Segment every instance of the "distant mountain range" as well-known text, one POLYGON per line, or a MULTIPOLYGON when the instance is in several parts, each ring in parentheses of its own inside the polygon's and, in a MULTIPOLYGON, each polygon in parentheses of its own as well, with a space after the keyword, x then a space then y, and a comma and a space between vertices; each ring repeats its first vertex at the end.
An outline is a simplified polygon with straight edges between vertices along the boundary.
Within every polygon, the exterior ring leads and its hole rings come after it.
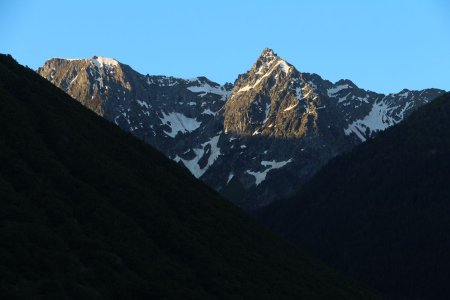
POLYGON ((429 102, 445 92, 437 89, 429 89, 418 91, 403 90, 399 93, 386 95, 361 89, 349 80, 340 80, 335 83, 322 79, 319 75, 301 72, 277 55, 270 49, 264 49, 260 56, 248 72, 239 76, 234 84, 220 85, 204 77, 189 79, 139 74, 130 67, 111 58, 95 57, 88 59, 50 59, 37 72, 89 108, 129 132, 160 150, 167 156, 188 168, 194 176, 202 180, 245 209, 250 210, 266 205, 277 199, 290 195, 333 157, 350 149, 375 135, 380 131, 400 122, 417 108, 429 102))
MULTIPOLYGON (((11 56, 0 55, 0 299, 193 299, 375 299, 371 292, 341 277, 260 227, 251 218, 181 167, 150 146, 94 114, 30 69, 20 66, 11 56)), ((104 76, 102 86, 90 84, 90 92, 113 86, 104 76)), ((78 80, 83 80, 91 71, 82 72, 82 62, 78 62, 78 80)), ((107 110, 103 101, 99 101, 98 112, 107 110)), ((103 59, 102 72, 112 72, 103 59)), ((114 69, 114 73, 120 78, 121 71, 114 69)), ((170 126, 160 127, 170 133, 170 126)), ((133 98, 130 103, 139 101, 133 98)))

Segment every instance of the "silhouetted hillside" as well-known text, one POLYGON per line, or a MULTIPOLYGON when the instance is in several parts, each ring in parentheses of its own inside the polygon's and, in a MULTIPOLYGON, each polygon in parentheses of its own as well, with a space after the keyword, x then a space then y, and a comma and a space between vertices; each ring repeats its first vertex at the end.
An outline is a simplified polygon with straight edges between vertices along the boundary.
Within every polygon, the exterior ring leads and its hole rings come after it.
POLYGON ((450 293, 450 186, 450 92, 415 112, 404 122, 380 134, 374 139, 355 148, 352 152, 334 159, 324 168, 294 197, 265 209, 259 216, 268 225, 295 243, 339 270, 395 298, 404 297, 415 299, 446 299, 450 293))
POLYGON ((337 299, 367 298, 369 294, 292 249, 280 240, 262 230, 239 210, 176 164, 152 148, 89 111, 36 73, 17 64, 11 57, 2 55, 0 59, 0 293, 1 299, 14 298, 38 299, 42 298, 117 299, 337 299))

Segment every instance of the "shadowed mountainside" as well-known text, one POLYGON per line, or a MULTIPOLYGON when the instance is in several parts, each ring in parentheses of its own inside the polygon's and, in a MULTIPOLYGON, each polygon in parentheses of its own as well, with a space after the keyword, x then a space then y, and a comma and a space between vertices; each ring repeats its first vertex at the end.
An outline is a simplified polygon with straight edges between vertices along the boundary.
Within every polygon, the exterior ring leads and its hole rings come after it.
POLYGON ((293 197, 273 204, 259 212, 258 218, 271 228, 280 233, 296 244, 312 253, 340 271, 396 299, 446 299, 450 293, 448 282, 450 275, 450 214, 450 93, 447 93, 412 114, 408 119, 354 149, 349 153, 332 160, 293 197))
POLYGON ((115 299, 328 299, 366 299, 370 293, 344 280, 326 268, 294 250, 282 241, 261 229, 241 211, 191 175, 188 171, 149 146, 90 111, 34 72, 17 64, 10 56, 1 55, 0 60, 0 205, 0 298, 115 299))

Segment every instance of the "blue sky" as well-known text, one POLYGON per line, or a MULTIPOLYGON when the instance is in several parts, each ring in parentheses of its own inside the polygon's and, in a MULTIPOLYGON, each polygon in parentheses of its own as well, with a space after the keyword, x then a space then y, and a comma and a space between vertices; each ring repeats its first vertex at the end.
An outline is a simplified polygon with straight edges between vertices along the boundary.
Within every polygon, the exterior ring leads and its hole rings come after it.
POLYGON ((42 65, 46 59, 53 57, 84 58, 95 55, 113 57, 131 66, 141 73, 170 75, 189 78, 202 75, 220 83, 233 82, 239 74, 249 69, 265 46, 271 48, 280 56, 297 67, 300 71, 317 73, 324 78, 334 81, 343 78, 350 79, 363 88, 385 93, 396 92, 404 88, 415 89, 434 87, 450 90, 450 0, 433 0, 324 1, 251 0, 229 1, 54 1, 0 0, 0 52, 12 54, 20 63, 36 68, 42 65))

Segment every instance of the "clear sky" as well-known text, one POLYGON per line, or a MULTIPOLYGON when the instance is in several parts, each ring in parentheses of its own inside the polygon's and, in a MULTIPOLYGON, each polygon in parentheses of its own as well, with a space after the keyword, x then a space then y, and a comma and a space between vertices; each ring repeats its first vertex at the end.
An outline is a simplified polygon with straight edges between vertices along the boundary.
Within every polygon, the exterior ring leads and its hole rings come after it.
POLYGON ((362 88, 386 93, 399 91, 404 88, 415 89, 434 87, 450 90, 450 0, 412 0, 334 1, 314 0, 304 1, 272 0, 146 1, 62 1, 0 0, 0 52, 12 54, 19 62, 35 69, 50 57, 87 58, 94 55, 113 57, 131 66, 141 73, 170 75, 187 78, 203 75, 218 83, 233 82, 239 74, 249 69, 265 46, 271 48, 280 56, 297 67, 300 71, 317 73, 326 79, 333 81, 343 78, 350 79, 362 88))

